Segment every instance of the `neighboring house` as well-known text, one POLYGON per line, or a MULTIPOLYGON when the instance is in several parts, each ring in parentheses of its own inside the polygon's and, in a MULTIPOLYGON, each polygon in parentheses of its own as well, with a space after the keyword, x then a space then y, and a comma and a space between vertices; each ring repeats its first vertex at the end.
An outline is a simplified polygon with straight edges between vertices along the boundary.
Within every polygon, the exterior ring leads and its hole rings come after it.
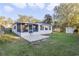
MULTIPOLYGON (((31 34, 36 36, 44 34, 48 34, 52 33, 52 26, 48 24, 42 23, 15 23, 12 29, 12 31, 18 35, 19 35, 24 38, 24 36, 29 36, 31 34)), ((35 38, 38 39, 40 37, 35 38)), ((27 39, 26 37, 25 39, 27 39)))
POLYGON ((0 24, 0 36, 4 34, 5 28, 4 26, 0 24))
POLYGON ((4 31, 2 30, 0 30, 0 36, 4 34, 4 31))

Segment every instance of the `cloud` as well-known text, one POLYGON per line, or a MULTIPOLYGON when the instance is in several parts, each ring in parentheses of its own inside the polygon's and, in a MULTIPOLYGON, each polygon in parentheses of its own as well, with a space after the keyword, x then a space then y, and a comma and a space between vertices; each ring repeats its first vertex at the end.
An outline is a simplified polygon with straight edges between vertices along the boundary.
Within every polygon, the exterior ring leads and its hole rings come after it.
POLYGON ((22 8, 22 9, 26 7, 27 5, 24 3, 13 3, 12 5, 16 6, 18 8, 22 8))
POLYGON ((36 7, 35 3, 28 3, 26 4, 30 7, 36 7))
POLYGON ((42 9, 46 6, 45 5, 44 3, 36 3, 37 6, 42 9))
MULTIPOLYGON (((57 5, 59 5, 59 2, 58 4, 56 3, 47 3, 49 4, 43 3, 13 3, 10 5, 16 6, 18 8, 23 9, 27 7, 27 6, 33 9, 36 8, 45 9, 49 11, 49 12, 53 11, 54 7, 57 5)), ((11 12, 15 9, 13 7, 8 5, 9 6, 4 6, 4 10, 7 12, 11 12)))
POLYGON ((51 3, 50 5, 49 3, 46 9, 49 11, 53 11, 54 7, 60 4, 58 3, 51 3))
POLYGON ((46 6, 45 5, 44 3, 27 3, 28 6, 32 8, 38 8, 42 9, 46 6))
POLYGON ((4 10, 5 12, 9 12, 9 13, 14 11, 14 8, 10 6, 4 6, 4 10))
POLYGON ((48 11, 52 11, 55 6, 60 4, 58 3, 51 3, 47 4, 47 8, 46 5, 46 3, 13 3, 12 5, 16 6, 17 8, 21 8, 22 9, 27 7, 28 6, 31 8, 37 8, 44 9, 44 8, 48 10, 48 11))
POLYGON ((45 9, 49 11, 52 11, 56 5, 59 5, 59 3, 47 3, 49 4, 45 3, 27 3, 27 5, 31 8, 36 8, 45 9), (46 7, 46 5, 47 5, 47 6, 46 7))

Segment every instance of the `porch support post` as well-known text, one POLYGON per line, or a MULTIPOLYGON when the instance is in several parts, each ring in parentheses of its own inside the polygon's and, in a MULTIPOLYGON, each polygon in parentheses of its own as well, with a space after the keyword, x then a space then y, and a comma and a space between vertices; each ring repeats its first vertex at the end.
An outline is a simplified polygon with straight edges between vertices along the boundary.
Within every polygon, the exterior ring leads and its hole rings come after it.
POLYGON ((22 27, 22 23, 20 23, 20 28, 22 33, 23 32, 22 27))

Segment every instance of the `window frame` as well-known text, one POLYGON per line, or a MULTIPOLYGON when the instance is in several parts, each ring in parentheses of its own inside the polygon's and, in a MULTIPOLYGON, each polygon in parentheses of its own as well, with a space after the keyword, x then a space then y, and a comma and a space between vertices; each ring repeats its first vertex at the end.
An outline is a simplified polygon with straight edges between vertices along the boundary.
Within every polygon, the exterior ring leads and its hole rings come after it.
POLYGON ((44 26, 42 25, 40 25, 40 30, 44 30, 44 26))

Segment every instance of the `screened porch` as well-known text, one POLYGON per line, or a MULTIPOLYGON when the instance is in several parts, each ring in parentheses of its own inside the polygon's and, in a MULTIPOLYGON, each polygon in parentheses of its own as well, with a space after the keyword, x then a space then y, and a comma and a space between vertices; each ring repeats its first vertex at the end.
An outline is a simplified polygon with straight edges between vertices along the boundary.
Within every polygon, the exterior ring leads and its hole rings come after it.
POLYGON ((38 24, 25 23, 17 23, 17 32, 29 32, 30 33, 34 32, 38 32, 38 24))

